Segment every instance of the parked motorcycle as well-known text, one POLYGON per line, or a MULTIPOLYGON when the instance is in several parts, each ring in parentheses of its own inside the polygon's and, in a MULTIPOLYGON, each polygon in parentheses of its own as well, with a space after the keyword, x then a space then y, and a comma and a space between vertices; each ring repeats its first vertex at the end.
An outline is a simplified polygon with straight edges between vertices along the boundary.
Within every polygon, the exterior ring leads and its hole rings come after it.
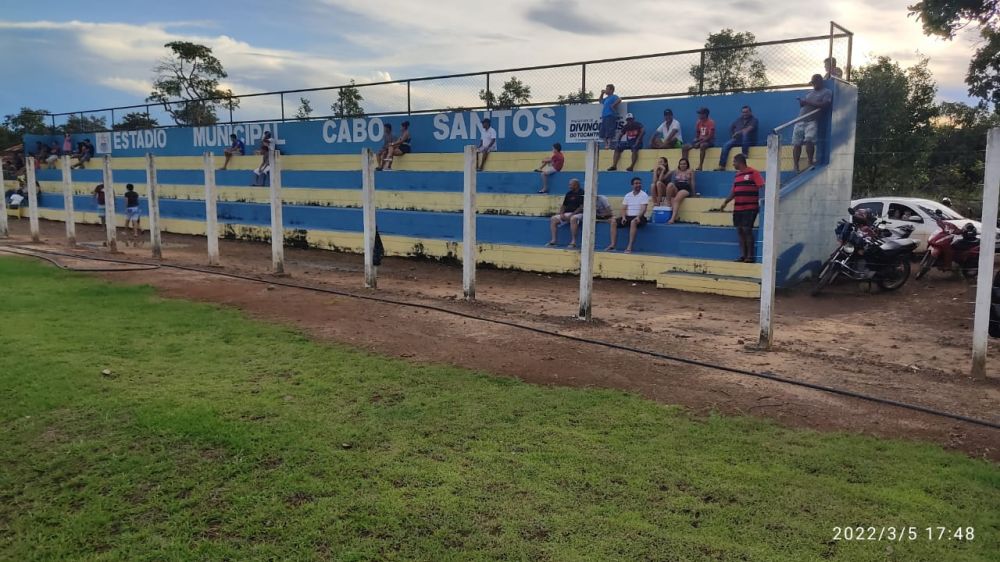
POLYGON ((874 282, 882 289, 888 291, 896 290, 903 286, 910 276, 912 255, 918 243, 908 237, 913 228, 901 228, 899 233, 877 228, 872 214, 865 209, 848 209, 852 220, 842 219, 835 229, 838 246, 822 267, 812 292, 814 296, 841 275, 853 280, 874 282), (889 238, 881 235, 886 232, 890 233, 889 238))
POLYGON ((946 220, 939 212, 933 216, 939 228, 928 240, 928 249, 922 259, 915 279, 919 279, 925 276, 932 268, 936 267, 943 271, 952 271, 957 267, 965 279, 973 279, 977 277, 980 249, 980 243, 979 234, 973 224, 968 224, 961 228, 946 220))

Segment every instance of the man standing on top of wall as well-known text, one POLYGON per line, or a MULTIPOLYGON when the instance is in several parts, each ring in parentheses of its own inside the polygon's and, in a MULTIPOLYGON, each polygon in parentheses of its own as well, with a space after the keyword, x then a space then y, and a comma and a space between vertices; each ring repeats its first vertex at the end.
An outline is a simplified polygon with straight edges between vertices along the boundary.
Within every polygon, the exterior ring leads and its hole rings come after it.
POLYGON ((760 191, 764 185, 764 180, 759 172, 747 165, 746 157, 742 154, 737 154, 734 158, 734 166, 737 170, 731 192, 717 211, 724 211, 729 201, 734 200, 733 223, 737 230, 741 255, 734 261, 750 263, 755 262, 755 247, 754 226, 759 210, 759 203, 760 191))
MULTIPOLYGON (((800 158, 803 144, 805 146, 809 170, 814 166, 815 144, 817 140, 818 133, 819 113, 815 113, 795 124, 793 131, 793 153, 794 171, 800 173, 800 158)), ((832 92, 824 87, 823 78, 818 74, 813 74, 811 81, 813 88, 804 98, 798 98, 800 109, 800 117, 816 110, 824 110, 832 105, 832 92)))
POLYGON ((621 99, 618 95, 614 94, 615 88, 614 84, 608 84, 605 89, 601 93, 599 101, 602 105, 601 119, 599 133, 601 139, 604 140, 604 149, 611 149, 611 144, 615 139, 617 135, 617 107, 621 103, 621 99))

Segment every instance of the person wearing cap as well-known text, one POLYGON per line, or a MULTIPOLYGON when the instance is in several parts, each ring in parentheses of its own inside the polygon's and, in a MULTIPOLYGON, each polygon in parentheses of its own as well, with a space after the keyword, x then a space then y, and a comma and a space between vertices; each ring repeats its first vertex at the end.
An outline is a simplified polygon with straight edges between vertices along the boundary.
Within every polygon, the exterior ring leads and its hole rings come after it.
POLYGON ((492 129, 490 119, 486 118, 482 120, 481 142, 477 148, 477 170, 482 171, 488 157, 489 153, 495 150, 497 137, 495 129, 492 129))
POLYGON ((695 171, 702 171, 705 157, 707 149, 714 146, 715 133, 716 127, 714 122, 709 116, 710 113, 707 107, 702 107, 697 112, 698 118, 695 125, 696 136, 692 143, 683 146, 682 158, 688 159, 688 153, 692 148, 696 148, 700 149, 700 157, 699 164, 695 171))
POLYGON ((609 150, 617 132, 618 124, 617 107, 621 103, 621 99, 618 95, 614 94, 615 88, 614 84, 607 84, 605 89, 601 93, 599 101, 602 105, 601 119, 599 133, 600 138, 605 141, 604 148, 609 150))
POLYGON ((732 148, 738 144, 741 146, 741 152, 744 156, 748 156, 750 146, 757 143, 757 132, 759 125, 758 119, 753 115, 750 107, 745 105, 741 110, 741 116, 732 123, 730 129, 730 137, 721 149, 719 164, 715 171, 725 171, 727 168, 728 156, 732 148))
POLYGON ((679 148, 683 146, 681 127, 679 122, 675 120, 671 109, 665 109, 663 113, 664 121, 656 130, 651 140, 650 147, 656 149, 679 148))
POLYGON ((805 146, 809 170, 814 166, 815 145, 818 135, 818 113, 809 114, 816 110, 824 110, 832 105, 832 92, 824 86, 823 77, 815 73, 810 80, 813 88, 804 98, 798 98, 802 120, 796 123, 793 129, 793 168, 796 173, 800 172, 800 159, 803 145, 805 146))
POLYGON ((631 164, 625 170, 632 172, 638 159, 638 152, 642 145, 644 133, 644 126, 636 120, 631 112, 626 115, 626 122, 622 129, 620 137, 614 153, 612 165, 608 169, 608 171, 616 171, 621 154, 625 150, 631 150, 631 164))

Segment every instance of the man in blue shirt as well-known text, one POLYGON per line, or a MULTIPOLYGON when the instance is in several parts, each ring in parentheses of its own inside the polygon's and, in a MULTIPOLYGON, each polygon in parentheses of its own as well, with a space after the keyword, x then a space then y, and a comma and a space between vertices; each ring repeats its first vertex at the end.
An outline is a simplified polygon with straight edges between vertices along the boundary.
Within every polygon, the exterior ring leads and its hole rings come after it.
POLYGON ((224 164, 220 170, 226 170, 231 159, 234 154, 245 155, 245 144, 235 134, 230 134, 231 144, 232 145, 224 150, 225 158, 224 164))
POLYGON ((618 125, 617 106, 621 103, 621 99, 618 95, 614 94, 615 88, 614 84, 608 84, 605 89, 601 93, 599 101, 602 105, 601 121, 599 133, 601 139, 604 140, 604 149, 610 149, 612 141, 616 138, 618 125))

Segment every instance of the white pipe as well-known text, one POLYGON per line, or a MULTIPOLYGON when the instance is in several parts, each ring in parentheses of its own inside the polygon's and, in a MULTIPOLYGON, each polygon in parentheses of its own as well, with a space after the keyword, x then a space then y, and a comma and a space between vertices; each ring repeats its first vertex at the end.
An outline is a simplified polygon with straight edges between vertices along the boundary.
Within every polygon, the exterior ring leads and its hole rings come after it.
POLYGON ((476 204, 477 178, 475 145, 467 145, 464 150, 464 195, 463 218, 463 288, 465 299, 470 301, 475 300, 476 288, 477 238, 476 227, 476 217, 477 211, 476 204))
POLYGON ((983 193, 983 204, 981 221, 982 227, 976 293, 975 314, 973 330, 973 354, 971 374, 974 378, 986 378, 986 361, 994 267, 995 251, 997 235, 998 201, 1000 197, 1000 128, 994 128, 988 131, 983 193))
MULTIPOLYGON (((598 185, 598 146, 596 141, 588 141, 585 148, 584 205, 584 212, 581 218, 582 228, 580 243, 581 252, 580 271, 580 289, 578 319, 591 321, 592 305, 593 275, 595 251, 596 231, 596 205, 598 185)), ((615 224, 610 226, 615 229, 615 224)))

